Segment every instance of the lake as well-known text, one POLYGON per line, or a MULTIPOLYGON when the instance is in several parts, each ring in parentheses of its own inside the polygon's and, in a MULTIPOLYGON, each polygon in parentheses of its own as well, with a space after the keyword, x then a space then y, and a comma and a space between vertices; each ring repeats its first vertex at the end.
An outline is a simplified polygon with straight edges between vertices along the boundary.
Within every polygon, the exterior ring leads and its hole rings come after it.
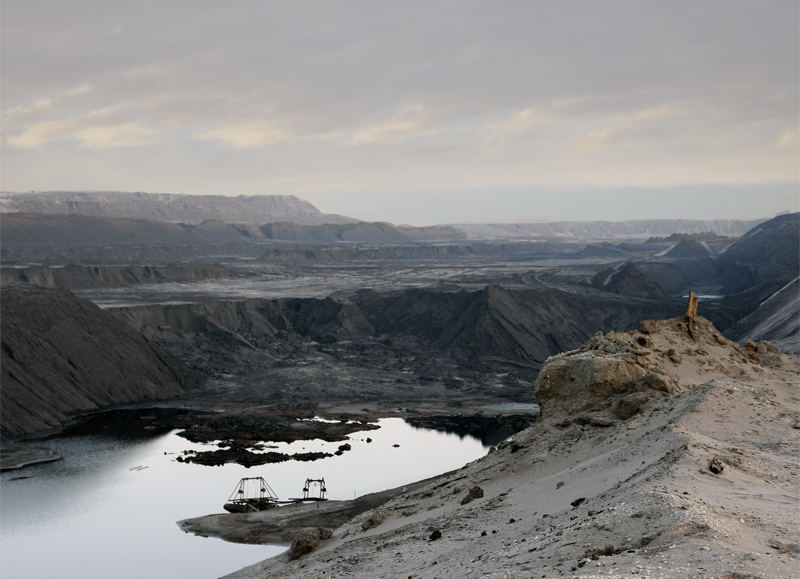
MULTIPOLYGON (((352 450, 341 455, 312 462, 293 461, 249 468, 234 464, 212 467, 176 462, 176 454, 189 449, 204 450, 209 446, 190 443, 173 432, 148 438, 127 438, 92 435, 62 437, 35 443, 61 453, 63 460, 0 474, 0 578, 9 579, 92 577, 138 578, 145 577, 217 577, 284 551, 286 545, 242 545, 186 534, 175 525, 178 520, 219 512, 241 477, 263 476, 281 499, 300 496, 305 478, 325 478, 329 499, 346 499, 408 483, 457 468, 484 455, 489 450, 474 438, 411 427, 399 418, 379 419, 380 429, 354 433, 348 437, 352 450)), ((335 451, 340 444, 317 440, 267 444, 279 452, 335 451)))

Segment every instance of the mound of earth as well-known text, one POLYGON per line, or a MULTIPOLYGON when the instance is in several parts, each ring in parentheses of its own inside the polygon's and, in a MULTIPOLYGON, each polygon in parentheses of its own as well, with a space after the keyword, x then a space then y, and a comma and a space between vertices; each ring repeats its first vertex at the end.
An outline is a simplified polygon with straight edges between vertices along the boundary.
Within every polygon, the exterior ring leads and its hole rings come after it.
POLYGON ((800 278, 796 278, 781 288, 762 302, 756 310, 738 322, 737 327, 737 338, 741 340, 749 339, 760 340, 767 338, 781 348, 796 352, 800 351, 800 278))
POLYGON ((682 240, 666 253, 664 257, 677 258, 696 258, 700 259, 709 257, 711 252, 704 242, 695 240, 682 240))
POLYGON ((618 294, 654 299, 664 299, 668 296, 661 287, 632 262, 626 262, 620 266, 604 269, 592 278, 592 285, 596 288, 618 294))
POLYGON ((800 366, 797 359, 764 342, 741 348, 724 338, 708 321, 698 317, 692 336, 681 318, 641 324, 638 330, 597 335, 579 349, 549 358, 535 386, 543 412, 539 422, 497 446, 488 456, 401 494, 379 507, 386 516, 377 526, 364 525, 370 514, 365 512, 340 527, 315 551, 294 560, 282 555, 236 572, 234 577, 405 576, 511 576, 796 577, 800 540, 795 507, 800 502, 797 430, 800 426, 797 390, 800 366))
POLYGON ((117 404, 156 399, 165 399, 184 393, 187 387, 196 377, 179 363, 151 344, 134 330, 107 312, 67 291, 22 284, 2 285, 1 339, 2 349, 2 388, 0 392, 0 435, 11 438, 43 431, 58 430, 71 414, 94 410, 117 404))
POLYGON ((778 289, 798 276, 800 260, 800 213, 792 213, 774 218, 755 227, 725 251, 720 257, 720 261, 726 268, 730 268, 735 274, 729 278, 725 293, 731 293, 748 289, 751 285, 774 284, 778 289), (743 276, 737 272, 737 267, 746 269, 751 276, 743 276))

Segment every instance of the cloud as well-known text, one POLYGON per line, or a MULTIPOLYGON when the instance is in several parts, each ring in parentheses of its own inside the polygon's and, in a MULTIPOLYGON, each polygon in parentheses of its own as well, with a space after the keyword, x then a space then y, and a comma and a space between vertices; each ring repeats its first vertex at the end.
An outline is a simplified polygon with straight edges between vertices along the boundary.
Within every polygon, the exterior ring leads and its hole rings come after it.
POLYGON ((526 108, 509 119, 489 125, 485 128, 490 132, 483 142, 484 151, 488 153, 499 153, 503 151, 506 145, 507 141, 521 134, 527 133, 537 126, 558 121, 561 117, 553 110, 547 111, 542 109, 532 108, 526 108))
POLYGON ((437 132, 437 128, 432 119, 428 110, 423 105, 415 105, 403 109, 385 118, 374 121, 359 128, 350 138, 346 140, 346 144, 354 146, 372 144, 395 144, 416 137, 433 135, 437 132))
POLYGON ((796 128, 788 129, 781 132, 775 140, 774 145, 775 150, 783 152, 793 152, 797 153, 800 148, 800 129, 796 128))
POLYGON ((92 91, 91 86, 83 85, 70 89, 55 91, 54 94, 44 97, 37 98, 26 105, 19 105, 3 110, 3 124, 7 128, 10 123, 18 123, 25 122, 25 118, 40 118, 44 115, 51 115, 56 114, 59 110, 73 102, 74 98, 92 91))
POLYGON ((290 138, 290 133, 283 129, 271 125, 265 122, 237 122, 230 124, 224 124, 211 129, 196 133, 196 138, 204 140, 217 140, 236 149, 256 147, 278 143, 290 138))
POLYGON ((8 146, 19 149, 32 149, 41 147, 53 142, 74 140, 80 148, 96 150, 147 145, 155 142, 160 132, 153 127, 139 122, 113 122, 109 117, 111 110, 100 110, 76 119, 65 119, 35 123, 20 131, 6 134, 5 141, 8 146))
POLYGON ((570 140, 569 149, 576 151, 587 151, 615 147, 634 147, 646 144, 660 143, 665 145, 675 140, 690 141, 700 139, 707 141, 714 139, 713 131, 708 130, 709 123, 722 117, 729 116, 730 112, 721 107, 716 107, 698 100, 679 100, 663 102, 630 110, 610 111, 605 115, 588 119, 588 123, 594 126, 578 137, 570 140))
POLYGON ((796 180, 797 163, 790 153, 797 144, 797 124, 797 0, 776 0, 767 11, 756 3, 705 2, 645 3, 630 0, 554 2, 475 3, 455 13, 451 2, 369 3, 261 2, 245 8, 215 2, 121 3, 108 11, 96 0, 68 3, 7 0, 3 5, 3 103, 4 187, 83 187, 90 181, 118 180, 117 187, 193 190, 240 188, 252 192, 346 191, 367 184, 374 192, 402 181, 405 187, 499 186, 532 187, 566 183, 601 185, 796 180), (74 171, 98 149, 137 148, 103 165, 106 174, 96 176, 74 171), (249 154, 268 146, 269 155, 249 154), (58 142, 58 156, 47 145, 58 142))
POLYGON ((75 136, 79 142, 79 147, 84 148, 98 150, 116 148, 141 146, 151 144, 157 140, 159 133, 155 128, 138 123, 130 122, 113 125, 101 126, 91 126, 78 130, 75 136))
POLYGON ((166 75, 169 71, 168 67, 160 64, 152 64, 131 68, 123 72, 123 77, 127 79, 152 79, 166 75))
POLYGON ((83 95, 89 93, 93 90, 92 85, 84 84, 65 91, 64 95, 68 97, 73 97, 83 95))
POLYGON ((15 148, 26 149, 36 148, 50 142, 69 138, 73 133, 75 125, 75 121, 49 121, 35 124, 24 130, 16 134, 7 134, 5 140, 8 145, 15 148))

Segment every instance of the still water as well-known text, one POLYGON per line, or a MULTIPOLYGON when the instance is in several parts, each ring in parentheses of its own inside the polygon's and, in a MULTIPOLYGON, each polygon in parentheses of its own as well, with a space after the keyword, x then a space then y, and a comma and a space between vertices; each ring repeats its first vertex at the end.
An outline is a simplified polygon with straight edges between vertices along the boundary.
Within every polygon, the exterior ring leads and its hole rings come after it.
MULTIPOLYGON (((174 458, 185 449, 209 449, 176 436, 175 432, 146 439, 88 435, 62 438, 37 443, 61 454, 64 460, 0 474, 0 578, 66 578, 217 577, 282 552, 286 545, 242 545, 186 534, 175 525, 181 519, 223 512, 222 506, 242 476, 263 476, 281 499, 300 496, 305 478, 326 478, 329 499, 347 499, 404 484, 458 468, 488 451, 477 439, 410 427, 399 417, 379 420, 381 429, 350 434, 351 452, 314 462, 295 461, 249 468, 233 464, 215 467, 178 463, 174 458)), ((278 452, 333 451, 340 445, 316 440, 269 444, 278 452)))

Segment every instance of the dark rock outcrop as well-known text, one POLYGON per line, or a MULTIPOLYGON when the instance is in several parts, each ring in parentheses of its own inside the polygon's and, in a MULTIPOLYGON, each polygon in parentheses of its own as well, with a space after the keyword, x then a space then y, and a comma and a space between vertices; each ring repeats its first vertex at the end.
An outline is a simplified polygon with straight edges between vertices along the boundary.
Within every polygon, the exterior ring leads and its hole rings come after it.
POLYGON ((479 498, 483 498, 484 492, 482 488, 478 486, 473 486, 468 492, 461 500, 460 504, 465 505, 479 498))

